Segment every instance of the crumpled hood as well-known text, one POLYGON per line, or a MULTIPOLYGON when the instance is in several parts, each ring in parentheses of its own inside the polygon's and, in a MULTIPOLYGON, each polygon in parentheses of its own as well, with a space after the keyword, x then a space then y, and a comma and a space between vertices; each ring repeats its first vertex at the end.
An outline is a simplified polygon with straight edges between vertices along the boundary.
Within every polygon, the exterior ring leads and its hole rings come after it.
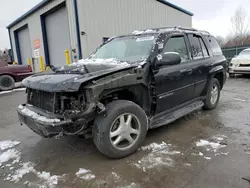
POLYGON ((85 83, 94 79, 97 79, 110 74, 116 72, 129 69, 138 66, 135 64, 130 64, 125 62, 121 62, 113 59, 108 59, 104 60, 100 59, 92 60, 86 59, 88 60, 80 60, 79 62, 71 64, 70 66, 63 66, 55 70, 55 72, 39 73, 23 80, 22 84, 26 87, 50 92, 69 92, 78 91, 82 83, 85 83))

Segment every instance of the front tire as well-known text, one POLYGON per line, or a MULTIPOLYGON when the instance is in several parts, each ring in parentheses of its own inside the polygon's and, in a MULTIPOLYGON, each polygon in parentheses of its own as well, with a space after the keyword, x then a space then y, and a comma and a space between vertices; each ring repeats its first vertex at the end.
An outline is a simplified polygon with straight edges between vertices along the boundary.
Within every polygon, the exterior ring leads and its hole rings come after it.
POLYGON ((13 89, 15 85, 15 81, 11 76, 7 75, 4 75, 0 76, 0 90, 3 91, 9 90, 13 89))
POLYGON ((141 145, 146 137, 148 124, 146 115, 144 111, 141 107, 134 103, 130 101, 122 100, 118 100, 110 103, 106 106, 106 113, 103 113, 97 116, 94 123, 93 131, 93 140, 98 150, 103 154, 108 157, 117 159, 125 157, 130 155, 134 153, 141 145))
POLYGON ((207 110, 211 110, 216 108, 219 101, 220 96, 220 92, 221 88, 219 81, 215 78, 212 78, 209 83, 208 85, 206 99, 205 98, 203 109, 207 110))

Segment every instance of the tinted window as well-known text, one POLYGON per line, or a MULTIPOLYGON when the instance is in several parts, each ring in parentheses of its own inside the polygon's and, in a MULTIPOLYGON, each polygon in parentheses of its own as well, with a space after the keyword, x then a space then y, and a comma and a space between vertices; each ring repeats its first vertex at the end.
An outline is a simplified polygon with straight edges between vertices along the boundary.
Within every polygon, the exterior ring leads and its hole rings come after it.
POLYGON ((178 36, 180 37, 173 37, 169 39, 168 40, 165 46, 164 45, 163 53, 170 52, 175 52, 179 53, 182 59, 182 61, 184 61, 188 59, 188 55, 186 46, 184 37, 182 36, 178 36))
POLYGON ((202 50, 204 57, 208 57, 208 55, 209 57, 208 52, 203 40, 201 38, 199 39, 201 44, 202 50))
POLYGON ((203 55, 202 49, 199 38, 195 36, 191 35, 189 35, 189 38, 191 46, 192 55, 193 59, 197 59, 205 57, 203 55))
POLYGON ((207 36, 206 38, 208 43, 209 43, 209 44, 214 55, 221 55, 222 54, 222 50, 221 50, 220 46, 215 38, 211 36, 207 36))

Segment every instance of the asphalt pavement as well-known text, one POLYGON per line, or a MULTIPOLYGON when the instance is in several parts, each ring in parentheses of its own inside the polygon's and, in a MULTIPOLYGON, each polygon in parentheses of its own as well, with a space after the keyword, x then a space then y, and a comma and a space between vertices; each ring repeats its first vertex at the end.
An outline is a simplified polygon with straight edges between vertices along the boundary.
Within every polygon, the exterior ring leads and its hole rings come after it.
POLYGON ((220 101, 217 109, 210 111, 199 110, 161 128, 150 130, 143 146, 132 156, 119 160, 111 160, 106 158, 97 151, 92 141, 77 137, 58 137, 50 139, 44 139, 34 133, 28 128, 19 124, 16 109, 18 105, 25 102, 26 97, 24 90, 17 90, 6 93, 0 93, 0 164, 0 188, 7 188, 39 188, 61 188, 72 187, 76 188, 99 187, 142 188, 146 187, 153 188, 223 188, 249 188, 250 184, 247 180, 250 174, 250 78, 237 77, 228 80, 222 91, 220 101))

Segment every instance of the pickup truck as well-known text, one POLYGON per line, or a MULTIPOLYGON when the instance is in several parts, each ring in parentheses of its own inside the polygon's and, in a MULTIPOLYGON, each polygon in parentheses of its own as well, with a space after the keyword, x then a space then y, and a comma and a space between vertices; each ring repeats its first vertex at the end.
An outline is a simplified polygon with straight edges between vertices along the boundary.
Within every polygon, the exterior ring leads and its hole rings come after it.
POLYGON ((33 74, 31 66, 27 65, 9 65, 5 62, 0 60, 0 91, 4 91, 9 90, 14 88, 15 84, 15 82, 19 82, 23 80, 25 78, 33 74))

